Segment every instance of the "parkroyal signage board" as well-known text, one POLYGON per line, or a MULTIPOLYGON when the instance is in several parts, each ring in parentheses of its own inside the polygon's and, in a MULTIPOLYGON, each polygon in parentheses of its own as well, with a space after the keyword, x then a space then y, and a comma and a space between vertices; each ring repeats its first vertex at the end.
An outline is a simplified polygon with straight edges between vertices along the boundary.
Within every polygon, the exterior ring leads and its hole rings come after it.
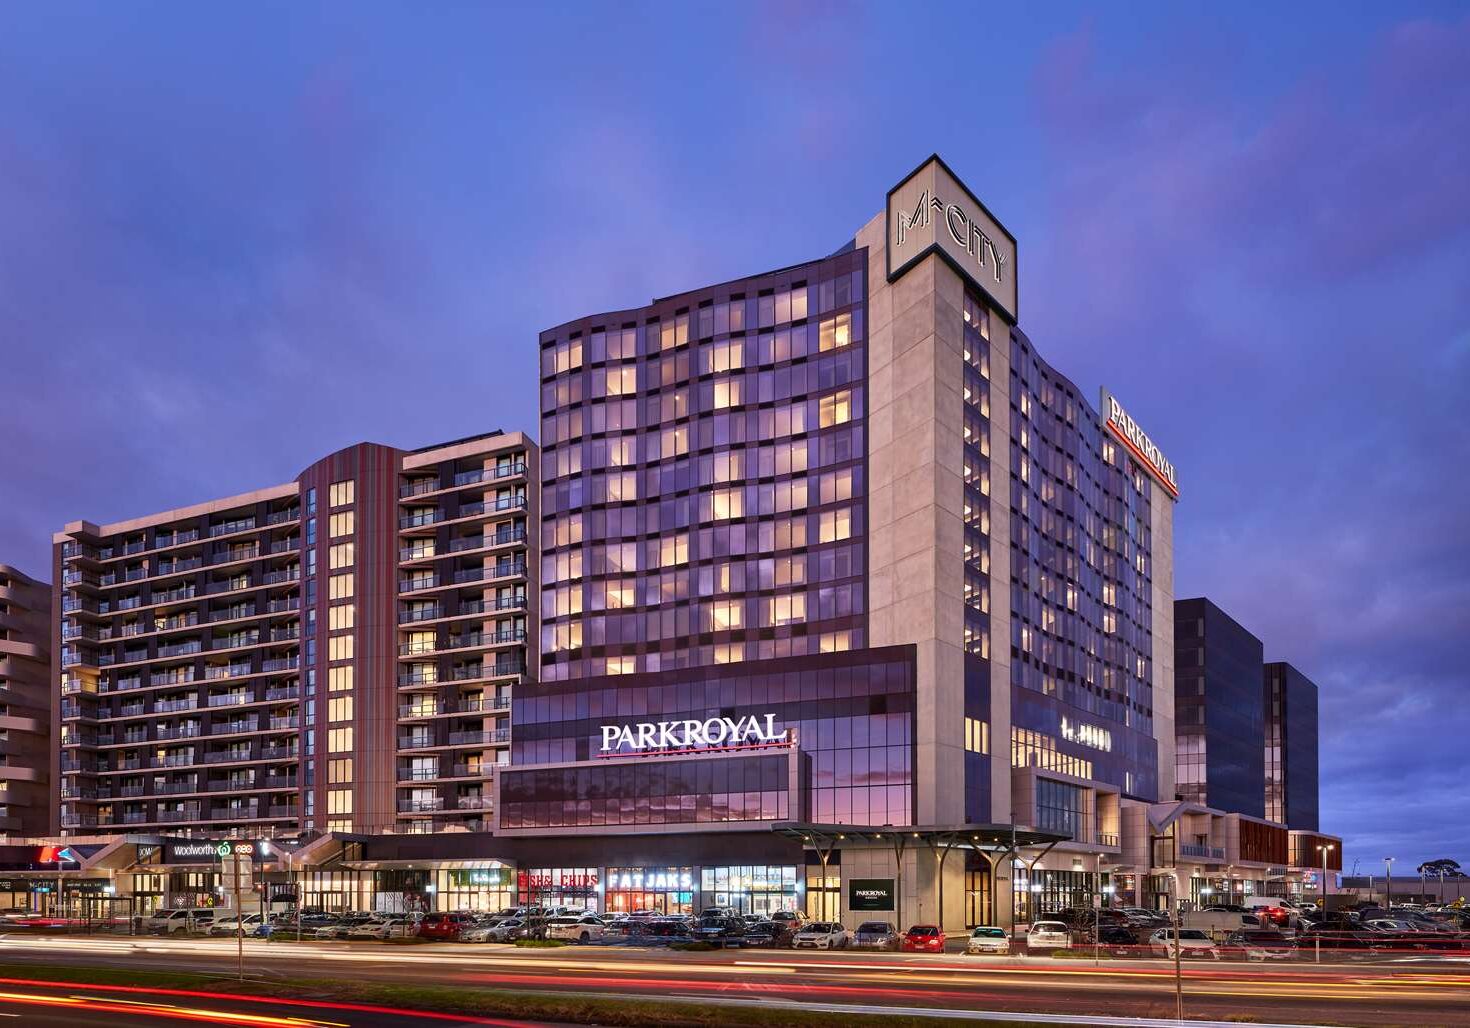
POLYGON ((886 213, 887 280, 892 283, 931 253, 936 254, 985 294, 1012 324, 1018 319, 1017 254, 1016 239, 962 183, 936 153, 887 193, 886 213))
POLYGON ((776 730, 774 714, 764 713, 743 716, 738 718, 720 717, 600 726, 601 744, 599 756, 634 755, 648 753, 685 753, 765 746, 788 742, 790 737, 789 729, 776 730))
POLYGON ((1101 391, 1100 403, 1104 429, 1121 442, 1128 451, 1176 501, 1179 495, 1176 469, 1152 440, 1137 424, 1113 395, 1104 387, 1101 391))
POLYGON ((853 911, 890 911, 894 909, 895 880, 890 878, 881 879, 850 879, 848 885, 848 908, 853 911))

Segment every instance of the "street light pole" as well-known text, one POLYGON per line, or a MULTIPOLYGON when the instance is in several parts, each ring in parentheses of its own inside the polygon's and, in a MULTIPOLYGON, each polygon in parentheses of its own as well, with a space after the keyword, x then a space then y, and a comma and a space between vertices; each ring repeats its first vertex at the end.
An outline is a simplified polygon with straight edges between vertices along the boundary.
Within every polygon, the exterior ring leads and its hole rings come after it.
POLYGON ((1173 920, 1173 932, 1175 975, 1176 1009, 1176 1021, 1182 1025, 1184 1021, 1184 1011, 1182 993, 1182 959, 1180 933, 1180 918, 1179 914, 1180 902, 1178 894, 1178 880, 1177 871, 1170 877, 1173 920))
POLYGON ((1393 856, 1384 858, 1386 871, 1385 878, 1385 909, 1392 910, 1391 897, 1391 890, 1392 886, 1391 873, 1391 865, 1395 859, 1393 856))

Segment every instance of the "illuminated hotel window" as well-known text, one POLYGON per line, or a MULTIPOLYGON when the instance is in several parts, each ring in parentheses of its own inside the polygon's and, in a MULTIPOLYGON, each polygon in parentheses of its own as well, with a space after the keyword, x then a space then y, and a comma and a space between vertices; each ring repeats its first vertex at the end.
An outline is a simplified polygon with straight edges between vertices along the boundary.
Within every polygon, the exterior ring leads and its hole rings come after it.
POLYGON ((329 484, 329 509, 353 504, 355 497, 355 480, 345 480, 340 482, 329 484))
POLYGON ((344 512, 330 515, 329 522, 329 538, 336 538, 352 534, 355 530, 355 511, 349 510, 344 512))
POLYGON ((989 721, 966 717, 965 721, 966 749, 972 752, 983 754, 989 754, 989 721))
POLYGON ((354 553, 355 544, 350 542, 331 546, 329 550, 329 568, 335 570, 353 566, 355 560, 354 553))

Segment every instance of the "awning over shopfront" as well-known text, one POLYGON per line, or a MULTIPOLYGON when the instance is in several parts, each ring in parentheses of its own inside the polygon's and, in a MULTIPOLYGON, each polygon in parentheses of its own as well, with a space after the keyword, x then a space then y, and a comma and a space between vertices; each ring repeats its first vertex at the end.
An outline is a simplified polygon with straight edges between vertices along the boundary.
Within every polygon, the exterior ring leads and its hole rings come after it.
POLYGON ((342 861, 338 866, 345 869, 359 871, 433 869, 437 870, 488 870, 512 867, 508 863, 498 860, 449 859, 445 860, 423 859, 386 859, 384 860, 352 860, 342 861))
POLYGON ((873 845, 904 847, 912 845, 994 851, 1052 846, 1071 837, 1057 833, 1017 828, 1008 825, 890 826, 866 826, 787 822, 775 824, 772 830, 814 848, 831 846, 835 843, 850 845, 873 845))

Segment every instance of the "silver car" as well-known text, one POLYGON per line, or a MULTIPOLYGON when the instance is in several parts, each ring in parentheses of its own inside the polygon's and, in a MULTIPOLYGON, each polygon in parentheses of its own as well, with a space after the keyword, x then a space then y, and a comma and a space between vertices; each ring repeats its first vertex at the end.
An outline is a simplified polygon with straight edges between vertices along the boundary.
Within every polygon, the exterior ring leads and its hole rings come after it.
POLYGON ((870 921, 859 925, 852 938, 852 947, 856 949, 900 950, 900 938, 894 926, 888 922, 870 921))

